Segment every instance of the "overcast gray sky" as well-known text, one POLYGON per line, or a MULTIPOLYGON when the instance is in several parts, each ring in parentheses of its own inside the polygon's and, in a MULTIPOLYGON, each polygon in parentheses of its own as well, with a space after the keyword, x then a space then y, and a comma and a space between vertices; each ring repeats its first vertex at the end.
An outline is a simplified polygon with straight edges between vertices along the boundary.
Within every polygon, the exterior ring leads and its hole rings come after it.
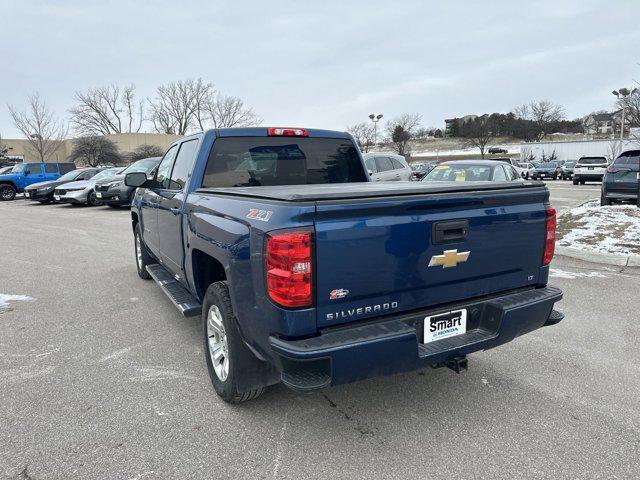
POLYGON ((386 120, 403 112, 421 112, 425 126, 442 126, 445 118, 472 113, 505 112, 526 101, 545 98, 563 105, 569 118, 612 107, 612 90, 640 80, 640 28, 640 0, 512 1, 313 1, 154 1, 0 1, 0 132, 4 138, 18 137, 5 105, 24 106, 26 96, 36 90, 60 116, 66 116, 74 91, 111 83, 136 84, 139 96, 152 97, 156 86, 173 80, 200 77, 213 82, 222 93, 239 96, 263 118, 265 125, 300 126, 339 129, 366 119, 369 112, 384 113, 386 120))

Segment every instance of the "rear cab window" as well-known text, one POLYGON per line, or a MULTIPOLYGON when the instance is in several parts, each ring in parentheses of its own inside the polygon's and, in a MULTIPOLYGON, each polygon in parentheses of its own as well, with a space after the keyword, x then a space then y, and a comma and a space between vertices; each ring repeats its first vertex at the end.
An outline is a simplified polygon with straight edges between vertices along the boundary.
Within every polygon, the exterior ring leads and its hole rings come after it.
POLYGON ((208 161, 202 184, 203 188, 293 185, 368 182, 367 177, 355 145, 347 139, 296 137, 221 137, 214 142, 208 161))
POLYGON ((616 159, 614 163, 616 166, 627 165, 637 166, 640 165, 640 151, 634 151, 630 152, 626 152, 621 155, 616 159))
POLYGON ((604 157, 583 157, 578 160, 578 164, 583 165, 589 165, 606 164, 607 162, 606 158, 604 157))

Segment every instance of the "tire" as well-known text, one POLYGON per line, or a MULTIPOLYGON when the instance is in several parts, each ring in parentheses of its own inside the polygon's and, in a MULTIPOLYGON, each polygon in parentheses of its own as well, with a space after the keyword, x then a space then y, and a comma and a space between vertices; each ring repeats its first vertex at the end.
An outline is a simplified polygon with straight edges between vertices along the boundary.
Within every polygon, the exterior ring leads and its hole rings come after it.
POLYGON ((7 184, 3 184, 5 185, 0 185, 0 200, 5 201, 11 201, 15 199, 16 194, 16 190, 14 186, 7 184))
POLYGON ((580 184, 583 185, 585 185, 586 180, 585 182, 585 180, 580 180, 580 184))
POLYGON ((572 183, 574 184, 572 185, 578 185, 579 181, 578 180, 574 178, 572 183))
POLYGON ((244 344, 237 326, 237 321, 234 315, 226 281, 219 281, 210 285, 206 292, 202 312, 202 329, 206 362, 211 381, 218 396, 227 403, 236 404, 258 398, 266 388, 262 387, 247 391, 238 391, 238 379, 244 374, 239 365, 239 360, 242 356, 254 355, 244 344))
POLYGON ((120 209, 120 205, 112 204, 108 204, 109 207, 115 209, 120 209))
POLYGON ((145 280, 149 280, 151 277, 146 268, 147 265, 155 264, 156 262, 150 254, 142 238, 141 228, 139 223, 137 223, 134 232, 134 251, 138 275, 145 280))
POLYGON ((608 206, 612 205, 612 203, 611 199, 606 198, 604 194, 601 194, 601 206, 608 206))
POLYGON ((94 191, 92 190, 88 193, 87 198, 87 205, 91 207, 98 206, 102 205, 102 204, 97 198, 94 191))

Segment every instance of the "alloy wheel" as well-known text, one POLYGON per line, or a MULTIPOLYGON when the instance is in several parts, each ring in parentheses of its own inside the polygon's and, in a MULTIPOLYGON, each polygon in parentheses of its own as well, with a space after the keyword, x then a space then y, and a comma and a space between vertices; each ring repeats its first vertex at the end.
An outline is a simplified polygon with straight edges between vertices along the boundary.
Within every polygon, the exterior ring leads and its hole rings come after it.
POLYGON ((209 354, 213 368, 218 378, 223 382, 228 378, 230 361, 229 359, 227 338, 220 310, 216 305, 211 305, 208 312, 207 319, 207 331, 209 354))

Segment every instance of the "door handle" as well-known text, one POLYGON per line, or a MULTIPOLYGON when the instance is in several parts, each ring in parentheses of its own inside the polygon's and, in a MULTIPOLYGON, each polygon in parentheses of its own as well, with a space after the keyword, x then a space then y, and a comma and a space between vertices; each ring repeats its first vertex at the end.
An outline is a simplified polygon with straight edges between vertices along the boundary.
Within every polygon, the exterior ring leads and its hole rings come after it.
POLYGON ((173 215, 178 215, 180 213, 180 209, 177 207, 174 207, 170 208, 170 210, 173 215))
POLYGON ((443 221, 434 223, 432 229, 432 242, 434 245, 446 243, 459 242, 467 239, 469 228, 469 222, 466 220, 443 221))

